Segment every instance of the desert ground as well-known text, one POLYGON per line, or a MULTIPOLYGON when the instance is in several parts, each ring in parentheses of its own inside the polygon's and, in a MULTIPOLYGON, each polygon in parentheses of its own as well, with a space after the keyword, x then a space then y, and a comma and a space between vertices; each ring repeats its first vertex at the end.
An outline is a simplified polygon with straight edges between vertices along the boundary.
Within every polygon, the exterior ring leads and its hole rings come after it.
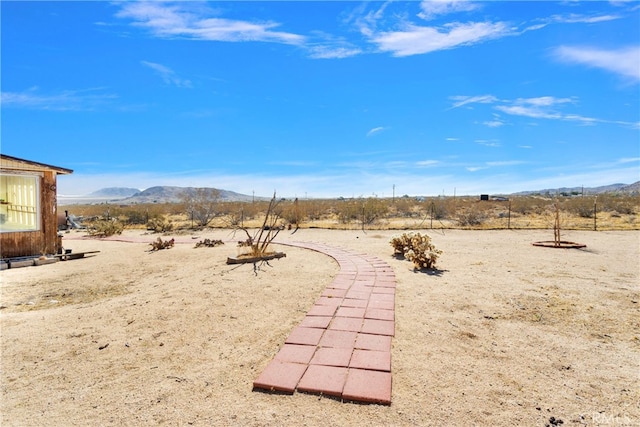
POLYGON ((587 245, 585 249, 536 248, 531 242, 553 239, 553 230, 424 230, 442 252, 434 272, 414 271, 411 262, 395 258, 389 240, 403 232, 305 229, 280 232, 273 247, 288 256, 259 265, 226 265, 227 256, 236 256, 236 235, 221 229, 173 236, 177 243, 173 248, 151 252, 149 243, 158 237, 139 230, 127 230, 115 240, 85 239, 81 230, 64 234, 63 245, 74 252, 101 251, 84 258, 40 266, 5 270, 0 273, 1 376, 1 426, 172 425, 219 426, 500 426, 589 425, 640 425, 640 231, 567 231, 562 238, 587 245), (324 254, 284 245, 293 242, 319 242, 379 257, 391 265, 396 275, 396 330, 392 351, 393 392, 391 406, 355 404, 310 394, 283 395, 252 391, 252 384, 338 271, 337 263, 324 254), (193 248, 203 238, 224 240, 223 246, 193 248))

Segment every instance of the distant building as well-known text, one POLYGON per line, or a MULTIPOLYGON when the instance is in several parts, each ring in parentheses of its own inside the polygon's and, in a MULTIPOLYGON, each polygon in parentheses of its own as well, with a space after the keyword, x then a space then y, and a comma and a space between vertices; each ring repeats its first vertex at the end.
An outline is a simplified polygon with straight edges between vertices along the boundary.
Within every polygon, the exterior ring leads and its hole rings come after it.
POLYGON ((74 173, 72 170, 0 154, 0 258, 12 258, 16 257, 55 254, 60 248, 57 225, 57 175, 74 173))

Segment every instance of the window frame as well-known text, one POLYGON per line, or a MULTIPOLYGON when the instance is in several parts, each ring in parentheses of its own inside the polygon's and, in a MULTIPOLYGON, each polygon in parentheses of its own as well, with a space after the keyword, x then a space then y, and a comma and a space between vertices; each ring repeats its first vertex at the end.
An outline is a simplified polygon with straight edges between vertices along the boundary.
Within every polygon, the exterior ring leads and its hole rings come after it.
MULTIPOLYGON (((35 182, 34 190, 35 208, 35 226, 23 226, 16 228, 5 228, 5 223, 0 224, 0 233, 38 232, 42 230, 42 219, 41 214, 42 210, 41 189, 41 185, 43 174, 38 172, 28 171, 23 172, 19 171, 10 171, 2 170, 0 172, 0 176, 5 177, 19 177, 27 179, 32 178, 35 182)), ((8 214, 8 210, 9 203, 2 203, 0 206, 0 213, 4 214, 8 214), (5 205, 7 209, 4 209, 5 205)), ((0 197, 1 199, 6 192, 6 188, 0 188, 0 197)), ((4 200, 4 202, 8 202, 8 200, 4 200)))

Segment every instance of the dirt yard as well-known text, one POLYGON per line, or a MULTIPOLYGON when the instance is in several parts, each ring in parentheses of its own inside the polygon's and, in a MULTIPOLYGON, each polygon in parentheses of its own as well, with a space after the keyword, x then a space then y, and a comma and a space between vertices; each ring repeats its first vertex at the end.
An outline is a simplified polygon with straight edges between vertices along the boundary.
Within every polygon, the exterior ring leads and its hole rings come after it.
POLYGON ((177 236, 175 247, 150 253, 150 244, 157 236, 131 230, 118 237, 135 241, 81 240, 82 232, 66 234, 62 244, 74 252, 101 251, 86 258, 41 266, 4 270, 0 274, 1 377, 1 426, 88 425, 305 426, 505 426, 584 425, 640 425, 640 231, 610 232, 565 232, 562 239, 587 244, 587 249, 558 249, 534 247, 531 242, 553 239, 553 230, 499 231, 428 230, 436 247, 443 251, 435 272, 416 272, 408 261, 394 258, 390 240, 399 231, 344 231, 307 229, 281 232, 276 241, 315 241, 380 257, 392 266, 397 277, 396 328, 392 352, 393 393, 391 406, 353 404, 311 394, 278 395, 252 391, 252 384, 336 273, 339 266, 327 255, 277 244, 288 256, 260 266, 224 264, 228 256, 236 256, 235 237, 225 230, 177 236), (194 248, 195 243, 204 238, 225 240, 224 246, 194 248))

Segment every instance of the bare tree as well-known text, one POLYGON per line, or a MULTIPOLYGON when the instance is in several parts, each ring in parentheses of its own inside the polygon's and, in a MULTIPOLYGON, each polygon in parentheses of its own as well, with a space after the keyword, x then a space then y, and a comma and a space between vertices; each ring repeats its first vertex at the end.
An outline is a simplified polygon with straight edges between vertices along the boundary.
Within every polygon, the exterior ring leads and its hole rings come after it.
POLYGON ((205 227, 215 218, 217 211, 217 205, 220 195, 220 190, 209 188, 191 188, 184 191, 181 196, 182 203, 184 204, 187 215, 190 217, 191 221, 201 227, 205 227))

